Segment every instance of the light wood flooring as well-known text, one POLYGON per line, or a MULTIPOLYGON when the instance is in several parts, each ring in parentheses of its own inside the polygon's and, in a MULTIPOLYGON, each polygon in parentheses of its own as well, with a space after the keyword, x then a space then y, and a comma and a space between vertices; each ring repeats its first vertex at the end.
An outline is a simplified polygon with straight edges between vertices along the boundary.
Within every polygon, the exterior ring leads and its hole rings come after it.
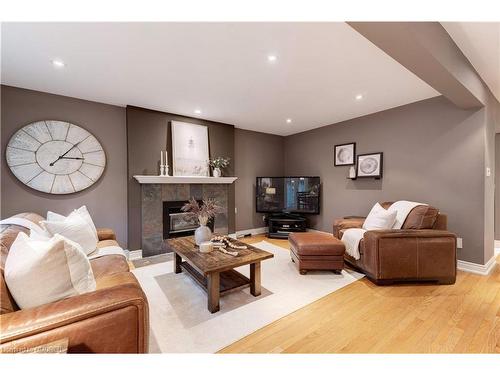
MULTIPOLYGON (((223 349, 220 353, 500 353, 500 268, 499 264, 488 277, 458 271, 457 283, 453 285, 403 285, 379 287, 364 278, 351 284, 280 319, 223 349)), ((249 244, 265 240, 288 250, 288 242, 284 240, 272 240, 260 235, 243 240, 249 244)))

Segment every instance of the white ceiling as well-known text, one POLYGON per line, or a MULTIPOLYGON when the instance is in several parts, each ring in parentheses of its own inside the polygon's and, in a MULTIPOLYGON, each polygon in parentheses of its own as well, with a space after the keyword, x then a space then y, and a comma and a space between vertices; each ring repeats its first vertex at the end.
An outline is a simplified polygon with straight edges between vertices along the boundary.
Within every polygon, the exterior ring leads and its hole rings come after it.
POLYGON ((133 105, 233 124, 240 128, 282 135, 287 135, 353 118, 435 96, 437 92, 344 23, 29 23, 13 24, 3 23, 2 28, 2 84, 10 85, 122 106, 133 105), (67 63, 65 68, 55 69, 50 61, 57 58, 67 63), (266 57, 274 53, 278 60, 271 64, 266 57), (354 100, 357 94, 363 94, 363 100, 354 100), (202 114, 194 115, 194 109, 201 109, 202 114), (291 124, 286 123, 287 118, 293 119, 291 124))
POLYGON ((496 22, 442 22, 443 26, 488 86, 496 98, 500 101, 500 23, 496 22))

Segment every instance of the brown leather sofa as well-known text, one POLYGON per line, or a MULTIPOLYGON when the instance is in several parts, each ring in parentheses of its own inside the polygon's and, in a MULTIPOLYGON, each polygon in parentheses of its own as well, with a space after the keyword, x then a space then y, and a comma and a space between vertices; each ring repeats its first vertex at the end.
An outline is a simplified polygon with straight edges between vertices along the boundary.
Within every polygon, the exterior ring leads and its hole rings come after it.
MULTIPOLYGON (((0 352, 13 353, 49 344, 61 340, 67 340, 69 353, 144 353, 148 352, 149 319, 147 299, 134 275, 129 270, 129 266, 126 259, 119 255, 106 255, 90 261, 96 281, 97 287, 94 292, 83 294, 33 308, 19 309, 9 292, 4 279, 4 266, 11 245, 20 231, 29 232, 25 228, 13 225, 1 226, 0 241, 1 248, 0 261, 1 280, 0 323, 0 352)), ((98 229, 99 247, 118 245, 113 231, 109 229, 98 229)), ((34 213, 23 213, 15 216, 26 218, 37 223, 44 218, 34 213)))
MULTIPOLYGON (((348 254, 344 255, 346 262, 365 273, 370 280, 380 285, 398 282, 427 281, 436 282, 440 284, 455 284, 457 263, 456 254, 456 235, 447 230, 447 216, 441 213, 435 207, 421 205, 414 208, 409 214, 400 230, 373 230, 365 232, 364 237, 359 244, 360 258, 356 260, 348 254)), ((361 228, 365 219, 361 217, 348 217, 335 220, 333 226, 333 233, 336 238, 341 239, 344 231, 349 228, 361 228)), ((393 202, 383 202, 382 206, 387 209, 393 202)))

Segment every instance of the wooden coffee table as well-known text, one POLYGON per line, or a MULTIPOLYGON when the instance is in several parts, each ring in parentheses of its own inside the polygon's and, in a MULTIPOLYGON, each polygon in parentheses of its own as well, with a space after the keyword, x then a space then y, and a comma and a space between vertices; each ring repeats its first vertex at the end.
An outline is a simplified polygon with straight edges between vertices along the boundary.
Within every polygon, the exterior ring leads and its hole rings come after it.
POLYGON ((273 254, 244 243, 234 240, 232 241, 238 245, 246 245, 247 249, 238 250, 239 256, 232 256, 217 250, 207 253, 200 253, 193 236, 189 236, 170 239, 166 241, 167 249, 174 252, 174 265, 175 273, 187 272, 208 294, 208 310, 212 313, 218 312, 220 308, 219 304, 220 296, 232 291, 241 289, 250 286, 250 291, 253 296, 259 296, 261 293, 261 261, 272 258, 273 254), (250 265, 250 279, 233 269, 244 265, 250 265))

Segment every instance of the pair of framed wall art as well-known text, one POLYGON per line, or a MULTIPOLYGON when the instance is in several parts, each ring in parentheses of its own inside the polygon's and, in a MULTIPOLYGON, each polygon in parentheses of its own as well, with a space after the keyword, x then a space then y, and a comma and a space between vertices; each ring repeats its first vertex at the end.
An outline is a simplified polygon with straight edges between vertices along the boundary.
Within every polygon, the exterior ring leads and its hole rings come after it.
POLYGON ((383 169, 383 153, 379 152, 373 153, 356 155, 356 143, 352 142, 353 143, 342 144, 334 146, 334 166, 357 166, 356 171, 356 176, 353 178, 369 177, 378 179, 382 177, 383 169))

